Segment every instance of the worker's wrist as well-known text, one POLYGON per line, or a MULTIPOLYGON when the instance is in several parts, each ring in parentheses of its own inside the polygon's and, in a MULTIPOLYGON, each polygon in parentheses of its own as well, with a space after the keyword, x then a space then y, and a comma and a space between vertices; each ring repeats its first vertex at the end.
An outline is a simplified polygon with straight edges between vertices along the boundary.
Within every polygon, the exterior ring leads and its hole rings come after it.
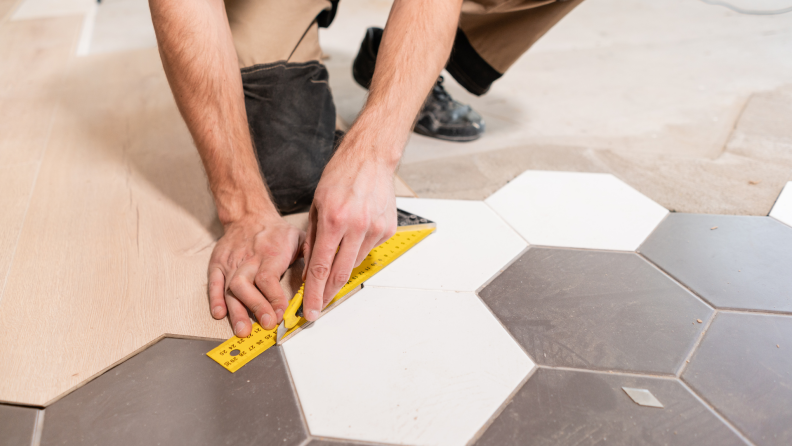
POLYGON ((218 218, 224 227, 244 221, 261 221, 262 223, 282 219, 279 213, 271 201, 268 195, 251 196, 251 195, 238 194, 232 197, 216 198, 218 214, 218 218))
POLYGON ((387 117, 381 110, 366 108, 361 113, 346 136, 339 150, 346 151, 345 155, 361 161, 374 161, 378 164, 392 173, 396 171, 411 130, 411 121, 409 126, 400 125, 387 117))

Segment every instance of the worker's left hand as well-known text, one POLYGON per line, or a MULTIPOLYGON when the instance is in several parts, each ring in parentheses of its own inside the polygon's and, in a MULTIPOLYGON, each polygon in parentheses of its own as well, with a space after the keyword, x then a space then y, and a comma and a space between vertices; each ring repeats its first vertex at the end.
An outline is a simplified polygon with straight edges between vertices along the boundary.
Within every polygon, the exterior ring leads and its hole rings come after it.
POLYGON ((352 269, 360 264, 371 250, 391 237, 395 232, 397 223, 394 184, 395 163, 386 163, 375 154, 371 145, 357 143, 353 135, 348 135, 325 169, 316 190, 310 212, 309 228, 303 249, 306 267, 303 274, 305 282, 304 299, 304 316, 310 321, 316 320, 322 310, 349 279, 352 269))

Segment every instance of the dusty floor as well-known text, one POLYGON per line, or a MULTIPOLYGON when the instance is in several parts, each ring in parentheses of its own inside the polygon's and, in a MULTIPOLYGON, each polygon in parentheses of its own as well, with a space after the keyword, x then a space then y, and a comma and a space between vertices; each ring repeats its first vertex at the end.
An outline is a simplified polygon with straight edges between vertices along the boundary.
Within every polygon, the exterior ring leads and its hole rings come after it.
MULTIPOLYGON (((289 433, 290 444, 331 445, 320 437, 409 444, 506 444, 505 438, 534 438, 551 444, 605 438, 632 445, 639 439, 684 444, 700 435, 714 443, 787 444, 791 369, 784 340, 789 337, 792 246, 792 182, 773 209, 782 188, 792 176, 792 15, 748 16, 695 0, 589 0, 564 20, 483 97, 472 97, 447 78, 453 96, 474 106, 487 119, 488 134, 474 143, 452 144, 412 135, 399 173, 422 199, 400 201, 401 207, 436 220, 441 229, 407 257, 380 274, 329 319, 258 365, 277 373, 277 392, 260 375, 251 387, 290 410, 267 427, 289 433), (667 409, 637 407, 620 387, 649 388, 667 409), (325 383, 307 359, 332 351, 323 368, 344 371, 345 382, 325 383), (472 325, 484 321, 489 328, 473 349, 460 341, 472 325), (376 314, 365 338, 341 335, 367 314, 376 314), (332 391, 355 393, 347 387, 368 389, 354 396, 360 404, 339 404, 332 391), (445 415, 456 410, 471 421, 461 428, 445 415), (359 363, 358 349, 370 349, 379 360, 359 363), (414 301, 424 319, 393 302, 414 301), (364 398, 390 383, 388 398, 364 398), (326 423, 333 415, 357 424, 326 423), (393 337, 406 323, 410 336, 393 337), (548 171, 597 172, 613 176, 548 171)), ((205 267, 220 228, 199 160, 163 75, 144 0, 0 0, 0 399, 0 437, 36 446, 66 439, 105 438, 187 441, 199 432, 217 436, 216 421, 241 440, 273 436, 227 417, 236 394, 254 410, 262 405, 238 378, 212 386, 223 374, 202 352, 231 335, 227 322, 212 320, 206 308, 205 267), (183 385, 173 394, 135 387, 159 369, 162 386, 183 385), (170 370, 156 361, 185 346, 187 355, 170 370), (182 425, 157 415, 160 409, 179 412, 182 425), (139 407, 127 411, 128 395, 140 395, 139 407), (139 430, 141 419, 160 427, 139 430)), ((336 23, 321 35, 339 115, 351 123, 366 96, 351 78, 350 65, 366 27, 385 23, 389 0, 343 0, 336 23)), ((734 0, 752 8, 779 8, 782 0, 734 0)))
MULTIPOLYGON (((549 33, 482 97, 473 97, 446 76, 452 95, 482 112, 489 130, 481 140, 465 144, 439 142, 415 134, 405 153, 400 173, 421 197, 482 199, 526 169, 568 170, 612 173, 667 208, 681 212, 766 215, 785 182, 792 179, 792 58, 788 57, 792 42, 792 14, 769 16, 744 15, 695 0, 676 0, 660 2, 620 0, 589 0, 577 8, 549 33)), ((348 69, 366 25, 382 27, 387 17, 387 1, 370 0, 344 3, 335 25, 321 35, 341 116, 351 122, 364 100, 364 92, 349 78, 348 69)), ((782 1, 748 2, 753 9, 772 9, 784 6, 782 1)))

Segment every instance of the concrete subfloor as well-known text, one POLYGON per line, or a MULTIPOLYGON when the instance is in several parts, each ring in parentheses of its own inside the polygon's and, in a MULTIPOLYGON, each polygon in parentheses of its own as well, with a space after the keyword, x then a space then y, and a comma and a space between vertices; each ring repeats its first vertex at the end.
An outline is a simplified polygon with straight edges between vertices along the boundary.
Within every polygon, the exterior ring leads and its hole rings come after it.
MULTIPOLYGON (((644 0, 588 0, 567 16, 481 97, 471 96, 446 75, 447 87, 454 97, 480 111, 487 123, 487 134, 473 143, 449 143, 413 135, 404 156, 400 174, 421 197, 482 199, 526 169, 568 170, 612 173, 664 206, 677 212, 767 215, 785 182, 792 179, 792 57, 792 14, 764 16, 746 15, 695 0, 648 1, 644 0)), ((367 26, 384 26, 390 3, 386 0, 347 0, 342 4, 334 24, 320 35, 339 113, 344 120, 352 122, 365 99, 365 91, 353 82, 349 68, 367 26)), ((783 6, 780 1, 766 0, 738 6, 772 10, 783 6)))

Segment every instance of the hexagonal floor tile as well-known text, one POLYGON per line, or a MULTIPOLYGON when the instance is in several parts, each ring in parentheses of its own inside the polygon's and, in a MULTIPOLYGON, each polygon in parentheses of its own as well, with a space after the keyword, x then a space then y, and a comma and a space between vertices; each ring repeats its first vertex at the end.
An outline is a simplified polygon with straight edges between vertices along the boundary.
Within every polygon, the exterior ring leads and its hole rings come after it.
POLYGON ((693 214, 670 214, 639 249, 643 255, 716 307, 725 308, 792 312, 792 228, 770 217, 728 216, 693 214))
POLYGON ((437 230, 382 271, 367 281, 367 285, 377 286, 464 291, 475 291, 528 246, 501 218, 482 202, 453 200, 397 198, 397 207, 437 222, 437 230))
POLYGON ((15 406, 0 404, 0 446, 5 446, 28 445, 32 444, 33 435, 36 425, 36 421, 39 410, 26 407, 15 406))
POLYGON ((792 226, 792 181, 786 184, 774 205, 769 215, 790 226, 792 226))
POLYGON ((396 444, 425 445, 461 445, 466 443, 491 416, 531 370, 534 365, 474 293, 465 292, 367 287, 283 345, 287 360, 311 434, 317 436, 396 444))
POLYGON ((607 444, 612 445, 744 445, 740 438, 676 380, 579 371, 559 370, 539 368, 518 392, 510 403, 488 428, 476 444, 478 446, 495 446, 525 444, 554 446, 607 444), (647 389, 663 404, 663 408, 638 406, 621 388, 628 387, 647 389))
POLYGON ((618 370, 674 374, 682 364, 705 326, 696 319, 707 321, 713 310, 637 254, 548 248, 531 248, 478 294, 538 364, 606 370, 618 370))
POLYGON ((281 352, 278 348, 270 349, 232 375, 206 356, 206 352, 217 346, 218 342, 166 338, 129 359, 46 408, 41 445, 111 444, 116 446, 170 444, 239 444, 298 445, 306 440, 307 434, 281 352))
POLYGON ((668 213, 666 209, 609 174, 541 171, 526 171, 488 198, 485 201, 532 245, 634 251, 668 213))
POLYGON ((792 317, 740 313, 719 313, 711 325, 700 346, 693 356, 681 378, 757 444, 770 445, 787 445, 792 444, 792 367, 792 317))

